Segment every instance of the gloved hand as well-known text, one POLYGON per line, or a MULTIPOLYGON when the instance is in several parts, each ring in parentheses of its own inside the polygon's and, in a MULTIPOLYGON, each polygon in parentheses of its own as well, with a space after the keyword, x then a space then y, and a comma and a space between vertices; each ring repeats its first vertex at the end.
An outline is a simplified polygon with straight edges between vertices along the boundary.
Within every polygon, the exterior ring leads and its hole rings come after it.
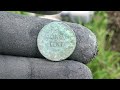
POLYGON ((34 78, 45 79, 59 79, 57 78, 66 79, 91 79, 92 77, 91 71, 84 64, 88 63, 95 56, 97 52, 97 44, 95 35, 88 29, 80 25, 72 23, 64 22, 72 28, 76 35, 77 40, 77 44, 75 49, 72 55, 66 60, 59 62, 51 62, 47 60, 42 56, 38 50, 37 45, 37 36, 40 30, 47 24, 53 21, 51 20, 45 19, 41 19, 36 17, 19 15, 10 13, 11 12, 0 12, 0 55, 1 53, 0 60, 0 78, 21 78, 30 79, 34 78), (9 56, 4 56, 6 55, 11 55, 9 56), (15 57, 18 56, 20 57, 15 57))
POLYGON ((10 56, 4 55, 0 55, 0 79, 92 79, 92 74, 89 68, 85 65, 79 62, 74 61, 70 60, 67 60, 59 62, 52 62, 45 59, 36 58, 20 57, 10 56))

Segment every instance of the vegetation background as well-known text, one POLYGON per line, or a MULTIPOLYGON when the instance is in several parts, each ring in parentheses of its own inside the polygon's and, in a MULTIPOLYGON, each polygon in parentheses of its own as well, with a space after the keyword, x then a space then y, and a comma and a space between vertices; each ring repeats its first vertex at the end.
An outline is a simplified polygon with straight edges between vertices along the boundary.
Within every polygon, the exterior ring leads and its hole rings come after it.
MULTIPOLYGON (((93 74, 93 78, 96 79, 119 79, 120 77, 120 54, 119 52, 111 51, 109 49, 110 45, 109 43, 111 39, 107 40, 107 45, 106 44, 106 36, 108 33, 107 29, 107 25, 108 21, 107 14, 105 11, 96 11, 95 15, 92 21, 84 25, 88 28, 93 31, 93 34, 94 32, 97 38, 98 44, 98 49, 99 51, 97 57, 92 60, 93 61, 86 65, 91 69, 91 70, 93 74), (109 50, 105 50, 105 47, 106 45, 108 49, 109 50)), ((19 14, 30 15, 26 12, 20 11, 11 11, 11 12, 19 14)), ((114 32, 109 33, 110 36, 112 37, 112 36, 114 32)))

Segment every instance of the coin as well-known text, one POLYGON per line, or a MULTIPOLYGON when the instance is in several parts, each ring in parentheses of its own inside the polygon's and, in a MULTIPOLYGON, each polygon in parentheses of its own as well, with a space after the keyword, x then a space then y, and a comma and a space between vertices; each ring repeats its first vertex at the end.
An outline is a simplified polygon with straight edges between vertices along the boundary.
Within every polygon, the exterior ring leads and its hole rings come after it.
POLYGON ((43 56, 47 59, 53 61, 59 61, 64 60, 70 56, 73 52, 75 50, 76 44, 76 36, 74 32, 68 25, 64 23, 59 21, 54 21, 56 22, 52 22, 44 26, 40 31, 37 38, 37 43, 38 49, 43 56))

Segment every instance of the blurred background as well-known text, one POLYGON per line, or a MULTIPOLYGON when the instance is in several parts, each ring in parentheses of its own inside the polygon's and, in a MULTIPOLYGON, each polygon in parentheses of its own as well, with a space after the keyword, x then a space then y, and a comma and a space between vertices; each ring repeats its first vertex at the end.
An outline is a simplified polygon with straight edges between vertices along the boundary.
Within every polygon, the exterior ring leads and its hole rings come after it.
POLYGON ((98 43, 98 55, 88 64, 87 65, 91 70, 93 74, 93 78, 96 79, 120 79, 120 11, 28 11, 30 12, 22 11, 7 11, 10 12, 25 15, 33 16, 38 17, 49 19, 58 20, 58 21, 60 20, 74 23, 81 24, 88 28, 96 35, 98 43))

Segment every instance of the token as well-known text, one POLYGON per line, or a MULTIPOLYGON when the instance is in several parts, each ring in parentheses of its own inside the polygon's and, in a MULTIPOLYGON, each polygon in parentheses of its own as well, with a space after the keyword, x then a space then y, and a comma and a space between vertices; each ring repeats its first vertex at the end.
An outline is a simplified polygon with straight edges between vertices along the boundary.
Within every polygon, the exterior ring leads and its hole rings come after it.
POLYGON ((37 43, 38 49, 43 56, 47 59, 53 61, 59 61, 64 60, 70 56, 74 51, 76 46, 76 36, 74 32, 69 26, 62 22, 56 21, 54 22, 52 22, 44 26, 40 31, 37 38, 37 43))

